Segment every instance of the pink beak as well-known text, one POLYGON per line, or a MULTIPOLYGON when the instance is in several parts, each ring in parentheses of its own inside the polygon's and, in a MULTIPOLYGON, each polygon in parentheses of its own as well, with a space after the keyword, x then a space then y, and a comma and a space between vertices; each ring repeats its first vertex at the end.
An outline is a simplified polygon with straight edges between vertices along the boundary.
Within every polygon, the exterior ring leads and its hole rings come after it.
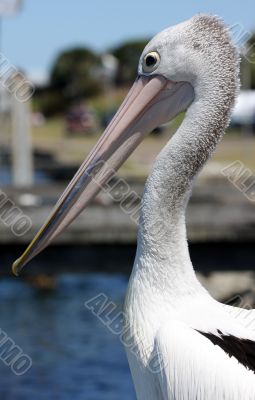
POLYGON ((63 231, 81 212, 95 195, 99 192, 101 187, 110 179, 143 139, 145 135, 158 126, 171 120, 181 111, 185 110, 193 99, 194 93, 190 84, 183 82, 176 83, 158 75, 149 77, 144 76, 138 77, 113 119, 89 155, 82 164, 58 201, 48 219, 32 241, 24 253, 13 265, 13 274, 18 275, 24 265, 49 245, 53 239, 63 231))

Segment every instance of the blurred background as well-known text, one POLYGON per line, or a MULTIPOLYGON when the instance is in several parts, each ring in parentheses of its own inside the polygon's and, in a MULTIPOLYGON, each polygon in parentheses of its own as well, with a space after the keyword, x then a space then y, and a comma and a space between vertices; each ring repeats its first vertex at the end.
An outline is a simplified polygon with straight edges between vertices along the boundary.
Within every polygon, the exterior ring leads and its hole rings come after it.
MULTIPOLYGON (((200 280, 217 300, 245 307, 255 307, 255 263, 254 259, 255 223, 255 8, 253 0, 248 0, 244 3, 215 0, 206 0, 201 4, 184 0, 180 3, 159 0, 154 4, 143 0, 118 3, 112 0, 87 2, 81 1, 0 0, 0 377, 0 398, 6 400, 55 399, 68 400, 75 399, 100 400, 135 399, 130 373, 120 339, 107 328, 83 303, 101 293, 121 311, 125 292, 135 253, 137 227, 128 214, 121 210, 119 202, 108 193, 100 193, 87 209, 55 243, 29 265, 19 279, 11 275, 11 264, 21 253, 43 223, 62 191, 111 119, 135 78, 138 59, 145 45, 154 34, 166 27, 186 19, 201 11, 220 15, 231 28, 231 33, 241 53, 241 89, 227 134, 196 183, 187 213, 188 233, 191 257, 200 280), (24 354, 31 358, 32 368, 19 375, 15 374, 11 346, 18 346, 24 354), (2 331, 12 344, 3 349, 2 331)), ((113 180, 112 186, 121 176, 137 196, 133 196, 138 208, 145 181, 155 156, 174 133, 182 121, 182 114, 168 125, 160 126, 150 134, 124 165, 113 180)))

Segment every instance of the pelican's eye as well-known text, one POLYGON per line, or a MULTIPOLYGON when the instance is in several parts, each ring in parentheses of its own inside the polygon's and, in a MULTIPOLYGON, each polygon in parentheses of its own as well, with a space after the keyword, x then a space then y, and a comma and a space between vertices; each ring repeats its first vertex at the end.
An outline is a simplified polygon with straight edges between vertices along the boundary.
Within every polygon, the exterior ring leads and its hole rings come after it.
POLYGON ((151 52, 146 55, 145 56, 143 60, 143 71, 147 73, 152 72, 157 68, 160 62, 160 56, 157 52, 153 51, 154 52, 151 52))

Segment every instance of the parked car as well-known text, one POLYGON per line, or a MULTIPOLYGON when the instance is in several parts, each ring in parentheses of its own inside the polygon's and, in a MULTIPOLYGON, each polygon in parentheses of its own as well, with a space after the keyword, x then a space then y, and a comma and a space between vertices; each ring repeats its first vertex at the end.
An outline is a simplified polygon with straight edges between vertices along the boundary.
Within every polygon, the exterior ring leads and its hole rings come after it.
POLYGON ((79 104, 71 107, 67 113, 65 117, 66 129, 67 133, 71 134, 76 133, 84 133, 93 132, 95 129, 95 119, 93 113, 83 104, 79 104))
POLYGON ((255 128, 255 90, 242 90, 239 95, 237 99, 236 104, 231 117, 231 126, 236 126, 238 127, 244 125, 249 125, 253 127, 254 130, 255 128))

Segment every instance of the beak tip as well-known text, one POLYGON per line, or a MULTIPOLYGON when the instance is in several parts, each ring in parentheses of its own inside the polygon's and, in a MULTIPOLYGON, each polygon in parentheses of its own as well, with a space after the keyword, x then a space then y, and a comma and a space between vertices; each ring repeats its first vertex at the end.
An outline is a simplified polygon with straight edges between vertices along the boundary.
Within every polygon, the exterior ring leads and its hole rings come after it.
POLYGON ((18 258, 12 265, 12 271, 15 276, 19 276, 19 274, 22 268, 21 259, 22 258, 18 258))

